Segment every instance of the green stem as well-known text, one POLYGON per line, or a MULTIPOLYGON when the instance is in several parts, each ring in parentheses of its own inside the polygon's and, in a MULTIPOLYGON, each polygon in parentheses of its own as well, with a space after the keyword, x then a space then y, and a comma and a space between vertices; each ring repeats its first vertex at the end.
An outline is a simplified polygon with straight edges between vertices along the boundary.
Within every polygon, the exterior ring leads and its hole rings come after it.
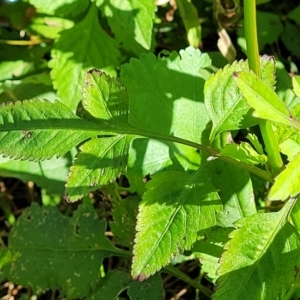
POLYGON ((210 298, 211 298, 212 292, 211 290, 194 280, 193 280, 188 276, 187 275, 176 268, 170 265, 164 268, 163 271, 178 278, 197 289, 198 289, 205 295, 210 298))
MULTIPOLYGON (((245 31, 246 40, 247 48, 247 52, 249 67, 258 77, 261 77, 261 72, 259 56, 258 43, 257 35, 256 12, 256 0, 244 0, 244 9, 245 31)), ((270 121, 265 120, 261 120, 259 124, 262 135, 269 160, 270 166, 274 175, 278 175, 283 168, 283 162, 281 158, 278 145, 270 121)))
POLYGON ((300 232, 300 195, 297 199, 295 204, 291 213, 291 217, 293 224, 298 231, 300 232))

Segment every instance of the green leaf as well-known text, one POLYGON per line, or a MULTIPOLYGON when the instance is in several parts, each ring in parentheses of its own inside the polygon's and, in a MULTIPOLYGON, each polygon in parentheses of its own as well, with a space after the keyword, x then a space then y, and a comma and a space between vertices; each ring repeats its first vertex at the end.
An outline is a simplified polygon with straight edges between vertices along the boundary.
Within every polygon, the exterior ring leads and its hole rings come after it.
POLYGON ((287 139, 279 145, 280 151, 282 153, 286 155, 288 160, 291 161, 292 161, 297 154, 300 153, 300 146, 299 142, 298 142, 293 139, 289 139, 291 138, 287 139))
POLYGON ((107 17, 109 25, 114 33, 115 37, 126 50, 130 50, 137 54, 138 54, 145 50, 150 50, 152 42, 152 36, 153 20, 155 16, 156 6, 153 1, 145 0, 122 0, 121 2, 118 0, 101 0, 96 2, 105 17, 107 17))
POLYGON ((88 13, 83 20, 70 29, 62 32, 60 38, 55 44, 51 53, 52 59, 49 64, 52 69, 51 74, 54 83, 54 87, 58 90, 58 94, 66 105, 73 110, 76 109, 78 103, 81 98, 81 87, 83 83, 84 75, 85 71, 93 67, 101 69, 111 74, 115 74, 114 68, 119 65, 119 58, 120 54, 115 40, 106 33, 100 26, 98 21, 97 8, 92 4, 88 13))
MULTIPOLYGON (((210 77, 206 82, 204 91, 206 110, 212 121, 213 125, 210 135, 210 141, 212 142, 219 133, 226 131, 250 127, 255 125, 259 122, 251 116, 251 108, 248 104, 242 93, 237 86, 232 77, 233 72, 237 72, 245 70, 249 70, 248 63, 247 61, 240 61, 227 66, 210 77)), ((261 67, 263 75, 262 76, 263 80, 268 86, 273 87, 275 83, 274 73, 275 67, 273 58, 266 56, 261 57, 261 67)))
POLYGON ((120 293, 121 293, 126 289, 127 289, 129 285, 132 281, 129 274, 122 271, 116 270, 110 270, 105 276, 105 277, 100 279, 98 285, 95 290, 86 297, 85 300, 111 299, 114 300, 119 299, 118 297, 120 293))
POLYGON ((288 17, 288 18, 293 20, 294 21, 299 25, 300 25, 300 5, 298 5, 295 9, 289 12, 288 17))
POLYGON ((288 109, 285 105, 277 95, 272 88, 269 87, 263 82, 255 75, 251 73, 247 72, 234 73, 234 78, 238 86, 241 90, 246 98, 248 102, 255 110, 253 116, 260 118, 269 120, 291 126, 300 129, 300 121, 293 117, 288 109))
POLYGON ((260 164, 264 164, 268 161, 266 156, 262 154, 258 154, 249 144, 245 142, 241 142, 239 145, 234 143, 228 144, 223 148, 220 154, 224 156, 230 157, 239 161, 252 165, 260 164))
POLYGON ((66 153, 73 147, 90 137, 101 133, 100 125, 89 123, 76 117, 70 110, 61 103, 57 101, 53 103, 47 101, 32 100, 3 105, 0 109, 0 124, 2 127, 0 130, 0 154, 17 159, 22 159, 37 160, 48 159, 54 156, 60 156, 66 153))
POLYGON ((122 126, 122 130, 128 127, 128 114, 129 106, 127 93, 125 89, 117 80, 102 72, 96 69, 92 69, 85 74, 83 90, 83 99, 82 104, 86 111, 97 120, 109 120, 113 124, 117 126, 122 126))
POLYGON ((148 300, 162 300, 166 299, 165 296, 165 292, 163 286, 163 282, 161 276, 158 274, 149 278, 145 281, 143 282, 133 281, 130 285, 128 290, 128 294, 131 300, 141 300, 139 299, 148 300))
POLYGON ((269 200, 285 200, 290 197, 294 197, 300 193, 300 171, 299 167, 300 161, 300 153, 298 153, 292 161, 287 165, 286 169, 281 172, 275 179, 275 182, 270 191, 268 197, 269 200))
POLYGON ((113 137, 93 139, 85 143, 80 149, 81 151, 78 155, 70 171, 66 186, 66 197, 67 201, 72 202, 76 201, 93 191, 113 181, 123 173, 125 173, 127 166, 129 146, 133 136, 119 135, 113 137))
POLYGON ((169 56, 161 58, 157 58, 152 54, 142 54, 140 60, 132 59, 129 64, 123 65, 121 71, 121 79, 127 89, 129 97, 130 109, 129 123, 135 127, 155 132, 174 135, 181 138, 205 144, 205 131, 209 118, 207 115, 203 101, 203 93, 204 79, 205 77, 203 68, 210 66, 210 61, 207 55, 190 47, 185 50, 180 51, 180 57, 176 52, 172 52, 169 56))
POLYGON ((151 275, 170 262, 173 257, 181 253, 184 249, 189 249, 198 238, 198 231, 210 228, 216 224, 216 212, 221 210, 220 200, 218 195, 206 175, 206 167, 204 166, 197 171, 191 174, 172 171, 155 174, 146 186, 147 190, 139 207, 138 219, 136 228, 137 232, 133 251, 134 255, 132 269, 132 276, 141 280, 147 278, 151 275))
POLYGON ((297 275, 297 270, 300 266, 299 253, 300 245, 299 241, 300 237, 297 231, 287 220, 295 202, 291 199, 279 213, 257 214, 245 218, 234 224, 238 227, 230 236, 231 240, 224 246, 226 250, 220 260, 221 265, 218 271, 220 277, 217 282, 217 289, 214 295, 213 299, 219 300, 229 299, 233 300, 248 299, 278 299, 282 291, 290 288, 296 279, 297 275))
POLYGON ((70 20, 62 18, 52 17, 48 16, 44 16, 42 17, 37 17, 33 18, 33 19, 27 28, 28 30, 32 31, 37 34, 47 38, 50 39, 55 39, 59 38, 59 34, 64 30, 69 29, 74 26, 74 22, 70 20))
POLYGON ((228 241, 228 237, 229 233, 234 229, 230 228, 224 228, 216 227, 204 237, 205 239, 197 241, 191 250, 194 253, 195 257, 199 259, 201 264, 201 270, 206 273, 211 280, 215 283, 215 282, 219 276, 217 274, 217 270, 220 266, 219 262, 223 251, 224 244, 228 241))
POLYGON ((201 40, 201 29, 197 10, 191 0, 177 0, 176 3, 178 7, 185 29, 187 33, 187 39, 189 43, 189 45, 196 48, 199 47, 201 40))
POLYGON ((294 76, 292 77, 293 87, 294 92, 300 99, 300 76, 294 76))
POLYGON ((72 158, 69 152, 68 154, 58 159, 54 158, 50 160, 40 161, 42 162, 37 162, 14 160, 9 159, 0 157, 0 177, 8 177, 17 178, 25 182, 32 181, 40 187, 46 189, 49 194, 61 195, 64 190, 64 186, 67 179, 69 168, 71 164, 72 158))
POLYGON ((131 249, 133 247, 133 243, 135 232, 136 218, 138 211, 138 206, 140 201, 140 197, 136 195, 126 197, 126 199, 115 199, 116 197, 112 198, 113 209, 112 212, 113 222, 109 222, 110 228, 114 235, 117 244, 127 247, 131 249))
POLYGON ((229 163, 218 160, 214 160, 209 163, 207 171, 207 175, 217 191, 223 204, 223 211, 217 214, 218 225, 226 228, 233 226, 234 222, 245 217, 257 213, 254 199, 252 183, 248 172, 229 163))
POLYGON ((48 72, 44 72, 42 73, 28 76, 19 80, 7 80, 0 83, 0 101, 1 103, 5 102, 29 99, 38 97, 42 99, 46 99, 52 102, 57 98, 57 96, 53 89, 51 79, 48 72))
POLYGON ((81 1, 73 0, 53 0, 50 2, 46 0, 25 0, 35 7, 39 13, 44 14, 60 16, 66 16, 70 15, 75 16, 83 12, 87 9, 89 5, 89 1, 87 0, 79 0, 81 1))
POLYGON ((254 134, 249 133, 248 135, 247 133, 246 139, 249 140, 254 147, 256 151, 260 154, 263 154, 264 153, 263 148, 259 140, 258 141, 258 137, 254 134))
POLYGON ((18 219, 9 236, 8 246, 9 250, 19 253, 19 258, 12 263, 4 266, 3 270, 6 278, 25 287, 30 287, 35 290, 60 289, 66 294, 67 298, 81 298, 87 295, 88 292, 95 287, 100 277, 99 269, 103 259, 114 255, 124 255, 125 251, 115 248, 105 236, 106 224, 105 220, 99 220, 97 215, 91 205, 81 205, 71 218, 64 216, 58 212, 57 208, 51 207, 40 207, 37 205, 31 205, 18 219))

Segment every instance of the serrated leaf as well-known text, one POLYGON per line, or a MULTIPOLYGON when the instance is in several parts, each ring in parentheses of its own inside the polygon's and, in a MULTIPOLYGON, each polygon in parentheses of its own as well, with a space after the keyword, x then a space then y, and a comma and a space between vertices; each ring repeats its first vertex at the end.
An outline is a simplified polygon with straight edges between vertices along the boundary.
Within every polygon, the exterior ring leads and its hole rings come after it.
POLYGON ((84 84, 83 89, 83 99, 82 103, 87 112, 91 114, 94 118, 102 120, 108 120, 115 125, 122 126, 122 129, 126 129, 124 127, 128 126, 128 114, 129 106, 127 93, 125 89, 116 79, 111 77, 107 74, 95 69, 92 69, 85 74, 84 84))
POLYGON ((258 141, 258 137, 254 134, 249 133, 248 135, 247 133, 246 139, 249 140, 254 147, 256 151, 260 154, 263 154, 264 153, 263 148, 259 140, 258 141))
POLYGON ((158 173, 146 184, 147 190, 139 207, 138 219, 136 228, 137 232, 133 251, 134 255, 132 269, 132 276, 141 280, 147 278, 151 275, 170 262, 173 257, 179 254, 185 249, 189 249, 198 237, 198 231, 213 227, 216 223, 216 212, 221 210, 220 200, 218 195, 206 175, 206 167, 204 166, 196 172, 192 174, 173 171, 158 173))
POLYGON ((153 20, 155 16, 156 6, 153 1, 145 0, 109 0, 107 1, 96 1, 103 14, 108 18, 108 22, 116 38, 126 50, 130 50, 137 54, 138 54, 145 50, 150 50, 152 42, 152 36, 153 20))
POLYGON ((300 98, 300 76, 294 76, 292 77, 293 89, 294 93, 300 98))
POLYGON ((300 237, 297 231, 287 220, 295 202, 291 199, 279 213, 257 214, 245 218, 234 224, 239 228, 230 235, 231 240, 224 246, 226 250, 220 260, 221 265, 218 271, 220 277, 217 282, 217 289, 212 298, 218 300, 229 299, 233 300, 248 299, 263 299, 270 300, 277 299, 281 294, 282 290, 290 288, 296 279, 298 269, 300 265, 299 255, 300 243, 299 244, 300 237))
POLYGON ((99 25, 96 5, 92 4, 88 13, 82 21, 78 23, 71 29, 63 31, 59 39, 55 44, 51 53, 52 59, 49 64, 52 69, 51 76, 53 79, 54 87, 58 90, 58 94, 66 105, 72 109, 76 109, 78 103, 81 98, 81 87, 83 83, 84 75, 85 71, 93 67, 103 70, 111 74, 115 74, 114 68, 119 65, 119 58, 120 54, 115 40, 106 33, 99 25))
MULTIPOLYGON (((205 100, 205 104, 208 114, 213 122, 213 126, 210 135, 210 141, 212 142, 219 133, 226 131, 250 127, 255 125, 259 122, 251 116, 251 108, 248 104, 242 93, 237 86, 232 77, 232 73, 244 70, 249 70, 248 61, 240 61, 227 66, 222 70, 220 70, 206 81, 204 90, 205 100)), ((263 80, 268 86, 273 87, 275 83, 275 67, 273 58, 267 56, 263 56, 260 61, 262 70, 262 76, 263 80)))
POLYGON ((300 121, 293 117, 288 109, 274 91, 274 90, 265 84, 255 75, 249 72, 240 72, 234 74, 234 78, 239 88, 240 88, 248 102, 255 110, 253 116, 260 118, 269 120, 291 126, 299 130, 300 128, 300 121))
POLYGON ((97 214, 91 206, 81 205, 71 218, 64 216, 58 212, 57 208, 53 207, 40 207, 37 205, 31 205, 18 219, 9 236, 8 247, 11 251, 19 253, 19 258, 12 263, 4 266, 3 270, 6 278, 20 284, 25 287, 30 287, 36 290, 43 290, 60 288, 66 295, 68 299, 81 298, 86 296, 90 289, 95 288, 100 276, 99 269, 103 259, 115 255, 124 255, 125 251, 115 248, 105 236, 106 224, 105 220, 99 220, 97 214))
POLYGON ((25 0, 35 7, 39 13, 44 14, 60 16, 66 16, 70 15, 75 16, 81 13, 88 8, 89 4, 89 0, 79 0, 81 1, 73 0, 53 0, 50 2, 46 0, 25 0))
POLYGON ((245 142, 241 142, 240 144, 236 144, 234 143, 228 144, 224 147, 220 153, 222 156, 226 156, 251 165, 264 164, 267 162, 267 157, 263 154, 258 154, 249 144, 245 142))
POLYGON ((79 200, 85 195, 113 181, 123 173, 126 171, 127 166, 129 146, 133 137, 125 135, 120 135, 112 137, 93 139, 87 142, 80 148, 81 152, 77 156, 76 160, 70 170, 65 192, 67 201, 72 202, 79 200))
POLYGON ((281 172, 275 179, 275 182, 270 191, 268 197, 269 200, 284 200, 290 197, 294 197, 300 193, 300 170, 299 166, 300 162, 300 153, 298 153, 292 161, 287 165, 286 169, 281 172))
POLYGON ((22 159, 37 160, 48 159, 54 156, 60 156, 66 153, 73 147, 90 137, 101 133, 100 125, 86 122, 76 116, 65 106, 61 103, 57 101, 53 103, 41 100, 30 100, 26 101, 3 105, 0 108, 0 153, 4 156, 8 156, 17 159, 22 159))
POLYGON ((173 51, 169 56, 161 58, 157 58, 152 54, 142 54, 140 60, 132 59, 129 64, 123 65, 121 71, 121 79, 125 86, 128 92, 131 113, 129 117, 129 123, 133 126, 155 132, 166 134, 170 134, 196 142, 207 144, 207 141, 205 129, 209 121, 203 101, 203 93, 204 79, 207 76, 200 73, 210 64, 210 60, 206 54, 201 54, 199 50, 194 49, 190 47, 185 50, 180 51, 180 55, 173 51))
POLYGON ((217 191, 223 204, 222 212, 218 213, 217 214, 218 225, 225 228, 232 227, 234 223, 238 220, 256 213, 256 205, 254 199, 252 183, 248 172, 229 163, 218 160, 214 160, 208 163, 207 175, 217 191))
POLYGON ((206 273, 209 277, 215 284, 215 282, 219 276, 217 274, 217 270, 220 265, 219 261, 221 256, 223 252, 223 248, 224 244, 228 241, 229 237, 228 238, 229 233, 234 229, 232 228, 227 228, 215 227, 212 231, 208 233, 205 239, 197 241, 193 246, 194 247, 190 250, 194 253, 195 257, 199 259, 201 264, 201 270, 206 273))

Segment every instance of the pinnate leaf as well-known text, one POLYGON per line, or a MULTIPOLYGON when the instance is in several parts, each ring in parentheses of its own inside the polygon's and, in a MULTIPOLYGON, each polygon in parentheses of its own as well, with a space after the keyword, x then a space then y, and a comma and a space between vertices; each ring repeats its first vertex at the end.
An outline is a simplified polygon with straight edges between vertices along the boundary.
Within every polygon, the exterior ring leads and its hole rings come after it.
POLYGON ((220 260, 221 265, 218 271, 220 277, 217 282, 217 290, 212 299, 230 299, 234 300, 245 299, 277 299, 281 294, 283 290, 287 290, 294 283, 300 263, 299 242, 300 235, 297 231, 287 220, 294 203, 291 199, 279 213, 257 214, 247 217, 235 223, 238 228, 230 236, 231 240, 224 246, 226 250, 220 260))
MULTIPOLYGON (((213 75, 206 81, 204 90, 205 98, 205 103, 208 115, 209 115, 213 123, 212 130, 210 136, 211 143, 219 133, 226 131, 250 127, 257 124, 257 120, 251 116, 251 108, 244 97, 242 93, 238 88, 232 77, 233 72, 236 72, 244 70, 249 70, 248 61, 240 61, 227 66, 213 75)), ((270 57, 264 55, 261 59, 262 76, 263 80, 268 86, 273 87, 275 83, 275 79, 274 75, 275 69, 274 60, 270 57)))
POLYGON ((70 171, 66 186, 66 199, 71 202, 77 201, 89 193, 113 181, 123 173, 126 171, 128 158, 128 153, 132 136, 122 135, 112 137, 93 139, 87 142, 81 147, 81 151, 78 155, 70 171))
POLYGON ((222 206, 218 195, 211 183, 206 175, 206 167, 204 166, 197 171, 191 174, 173 171, 158 173, 148 182, 146 186, 147 190, 139 207, 138 219, 136 229, 137 231, 133 253, 134 253, 132 272, 133 277, 142 280, 148 277, 170 262, 171 259, 186 249, 189 249, 198 237, 198 232, 216 225, 216 212, 221 210, 222 206))
POLYGON ((286 169, 281 172, 275 179, 275 182, 270 191, 268 198, 271 200, 285 200, 289 197, 294 197, 300 193, 300 167, 299 169, 300 161, 300 153, 298 153, 292 161, 287 165, 286 169))
POLYGON ((111 74, 115 73, 114 68, 119 65, 119 51, 114 39, 109 36, 101 27, 98 21, 98 11, 95 5, 92 4, 88 13, 83 20, 70 29, 62 32, 60 38, 55 44, 51 53, 52 59, 49 64, 52 69, 51 76, 58 93, 64 103, 71 109, 76 109, 78 103, 81 98, 81 87, 83 83, 84 75, 85 71, 93 67, 101 69, 111 74))
POLYGON ((35 160, 48 159, 54 156, 60 156, 64 154, 79 143, 94 135, 103 133, 100 128, 100 125, 94 125, 83 120, 74 115, 68 108, 58 101, 52 103, 48 101, 38 100, 25 100, 27 101, 11 103, 4 105, 0 108, 0 124, 2 127, 0 131, 0 153, 4 155, 17 159, 24 159, 35 160))
POLYGON ((100 277, 99 270, 100 266, 104 258, 116 255, 124 255, 125 251, 115 248, 105 236, 106 224, 105 220, 99 220, 97 215, 91 205, 80 205, 78 209, 71 218, 64 216, 58 212, 57 208, 53 207, 40 207, 37 205, 33 205, 23 213, 10 233, 8 244, 8 249, 19 254, 18 259, 11 263, 4 266, 3 271, 8 279, 27 287, 31 287, 35 290, 41 289, 46 290, 50 288, 55 289, 60 288, 66 294, 68 299, 83 298, 93 287, 94 289, 100 277))
POLYGON ((109 120, 113 124, 117 126, 122 126, 123 130, 125 126, 128 126, 128 114, 129 106, 127 93, 125 89, 116 79, 111 77, 107 74, 96 69, 92 69, 85 74, 84 84, 83 89, 83 99, 82 104, 86 111, 92 116, 97 119, 104 120, 109 120))

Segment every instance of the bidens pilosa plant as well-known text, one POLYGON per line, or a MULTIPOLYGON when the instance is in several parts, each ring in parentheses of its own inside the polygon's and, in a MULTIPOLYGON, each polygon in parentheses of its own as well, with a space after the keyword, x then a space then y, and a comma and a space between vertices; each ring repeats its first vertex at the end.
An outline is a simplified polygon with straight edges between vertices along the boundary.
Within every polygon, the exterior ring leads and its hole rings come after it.
MULTIPOLYGON (((256 33, 256 2, 251 0, 244 0, 244 23, 248 59, 234 62, 213 73, 210 56, 191 46, 181 51, 162 52, 158 56, 140 49, 151 49, 151 38, 145 32, 150 31, 155 7, 152 1, 143 0, 139 4, 124 0, 124 12, 129 6, 134 17, 136 37, 122 35, 126 18, 114 5, 119 1, 81 1, 76 11, 78 15, 87 11, 86 17, 73 27, 67 21, 51 52, 51 75, 61 100, 32 99, 3 103, 0 109, 0 152, 4 157, 39 162, 75 153, 76 157, 70 167, 64 193, 68 202, 84 201, 70 217, 64 216, 54 208, 33 205, 20 216, 10 232, 8 246, 1 250, 2 277, 37 291, 58 288, 70 299, 114 299, 125 289, 131 299, 164 299, 164 292, 160 272, 172 274, 212 299, 290 299, 299 285, 300 251, 300 168, 300 103, 300 77, 292 77, 296 102, 288 106, 274 91, 276 80, 275 58, 266 55, 259 57, 256 33), (105 234, 107 226, 105 218, 99 219, 87 195, 102 188, 109 194, 113 208, 110 228, 115 238, 111 241, 105 234), (189 260, 200 260, 202 271, 215 286, 213 291, 204 286, 200 280, 194 280, 173 266, 174 259, 189 260), (122 50, 142 54, 121 65, 119 76, 113 78, 120 54, 116 41, 101 28, 98 21, 98 8, 103 13, 117 38, 124 43, 122 50), (107 272, 101 267, 104 259, 112 256, 130 260, 132 254, 131 277, 126 270, 117 269, 107 272), (268 202, 280 200, 281 208, 274 212, 263 213, 258 210, 258 197, 263 194, 268 202), (90 29, 91 37, 83 34, 83 47, 69 38, 77 29, 84 32, 90 29), (75 45, 73 57, 68 51, 69 44, 75 45), (236 137, 240 131, 247 132, 241 140, 236 137), (123 200, 120 195, 123 191, 130 195, 123 200), (81 94, 77 82, 83 82, 81 94), (121 183, 126 179, 129 183, 127 187, 121 183), (78 67, 81 58, 86 62, 78 67), (90 53, 99 53, 100 59, 90 53), (74 84, 68 85, 70 77, 74 84), (81 97, 79 108, 75 111, 81 97)), ((189 42, 192 46, 201 33, 197 13, 191 1, 176 1, 184 22, 189 42)), ((51 6, 53 14, 72 15, 71 6, 58 6, 53 2, 51 6)), ((29 1, 43 14, 42 1, 29 1)), ((232 1, 234 6, 227 9, 234 9, 241 1, 232 1)))

